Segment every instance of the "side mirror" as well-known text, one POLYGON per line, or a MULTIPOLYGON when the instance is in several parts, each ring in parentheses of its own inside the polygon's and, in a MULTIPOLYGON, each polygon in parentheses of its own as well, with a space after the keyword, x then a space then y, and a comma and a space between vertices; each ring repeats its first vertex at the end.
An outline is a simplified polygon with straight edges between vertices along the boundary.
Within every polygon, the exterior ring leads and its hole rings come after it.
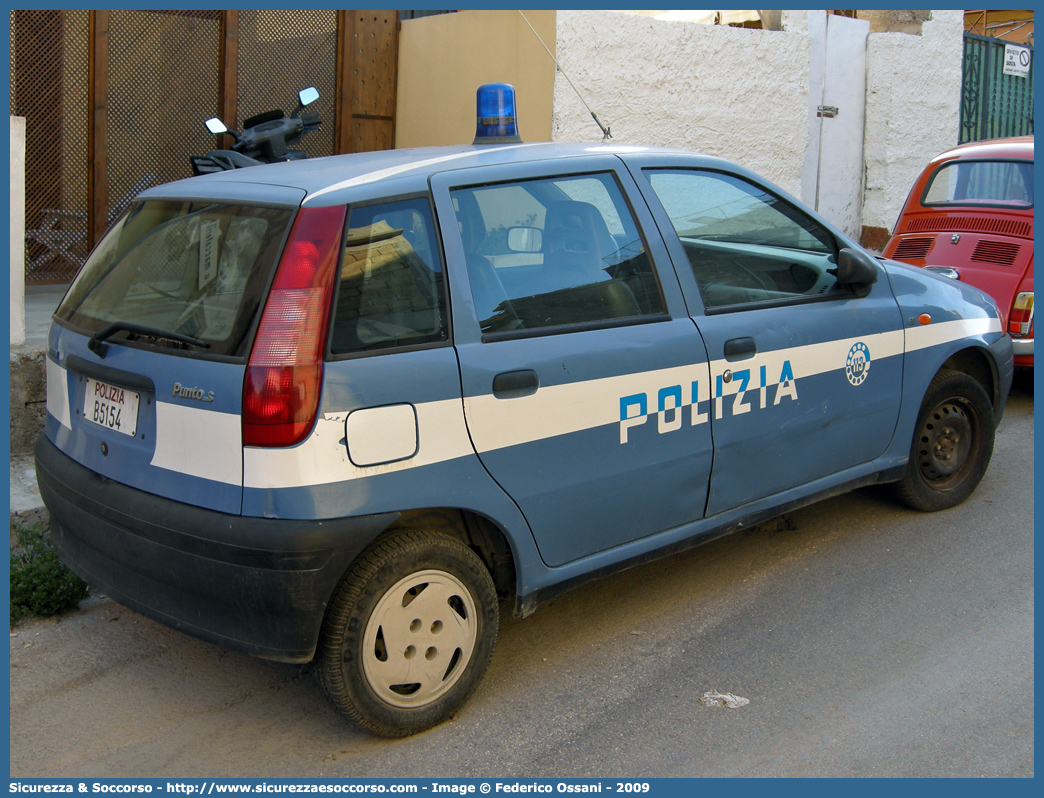
POLYGON ((316 101, 319 97, 319 91, 314 87, 308 87, 299 91, 300 104, 302 108, 307 106, 316 101))
POLYGON ((878 266, 874 258, 862 250, 851 248, 842 248, 838 254, 836 274, 838 284, 851 287, 856 295, 860 297, 866 296, 869 292, 871 285, 877 282, 879 274, 878 266))
POLYGON ((514 252, 531 253, 535 253, 540 251, 542 247, 542 230, 535 227, 510 227, 507 232, 507 241, 508 249, 514 252))
POLYGON ((218 118, 210 118, 204 123, 206 127, 211 133, 216 134, 227 133, 228 130, 224 123, 218 118))

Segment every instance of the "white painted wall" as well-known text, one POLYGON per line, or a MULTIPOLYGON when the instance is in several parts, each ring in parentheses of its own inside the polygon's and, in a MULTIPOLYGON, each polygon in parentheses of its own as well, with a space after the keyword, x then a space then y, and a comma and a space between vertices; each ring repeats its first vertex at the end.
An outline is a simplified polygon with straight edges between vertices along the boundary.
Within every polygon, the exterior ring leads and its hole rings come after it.
POLYGON ((25 268, 24 258, 25 248, 24 236, 25 230, 25 141, 26 121, 24 117, 10 116, 10 345, 12 349, 20 348, 25 342, 24 292, 25 288, 24 272, 25 268))
POLYGON ((914 180, 932 157, 957 144, 959 134, 963 17, 962 10, 933 10, 931 19, 923 23, 920 36, 894 32, 871 33, 868 38, 867 123, 865 140, 866 186, 862 225, 891 231, 914 180))
MULTIPOLYGON (((818 131, 813 110, 820 102, 823 51, 815 55, 813 34, 823 12, 782 11, 783 31, 755 30, 661 20, 639 15, 604 11, 559 11, 557 21, 557 58, 601 121, 612 129, 613 143, 654 145, 694 150, 738 162, 813 205, 816 173, 805 168, 818 131)), ((822 208, 824 216, 857 236, 860 226, 890 229, 918 172, 935 154, 956 143, 959 116, 963 19, 961 11, 934 11, 919 35, 895 32, 867 34, 866 42, 865 122, 862 158, 828 167, 827 175, 844 198, 838 209, 822 208)), ((556 141, 599 141, 602 135, 562 73, 556 74, 551 138, 556 141)))
MULTIPOLYGON (((801 194, 801 173, 809 138, 808 101, 810 40, 806 24, 787 31, 756 30, 659 20, 643 16, 603 11, 558 11, 557 58, 603 124, 610 126, 615 144, 642 144, 681 148, 724 157, 748 167, 796 195, 801 194)), ((601 133, 576 93, 559 71, 555 82, 552 140, 600 142, 601 133)))

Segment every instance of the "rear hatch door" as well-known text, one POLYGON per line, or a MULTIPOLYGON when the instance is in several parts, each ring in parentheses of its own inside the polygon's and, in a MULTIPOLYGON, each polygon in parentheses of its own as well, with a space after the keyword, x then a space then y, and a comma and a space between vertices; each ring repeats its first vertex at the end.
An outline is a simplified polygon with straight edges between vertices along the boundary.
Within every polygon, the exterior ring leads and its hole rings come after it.
POLYGON ((112 480, 163 497, 227 513, 240 513, 242 498, 242 455, 241 398, 246 361, 259 313, 294 213, 305 192, 281 187, 239 186, 232 193, 255 195, 251 201, 237 196, 214 199, 167 197, 137 202, 100 242, 56 311, 48 339, 46 435, 60 450, 80 464, 112 480), (256 203, 259 192, 270 202, 256 203))

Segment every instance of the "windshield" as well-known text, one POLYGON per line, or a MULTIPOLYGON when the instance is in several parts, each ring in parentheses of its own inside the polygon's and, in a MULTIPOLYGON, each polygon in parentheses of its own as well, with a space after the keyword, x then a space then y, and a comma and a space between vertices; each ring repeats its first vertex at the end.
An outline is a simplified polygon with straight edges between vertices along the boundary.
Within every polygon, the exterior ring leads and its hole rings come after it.
POLYGON ((945 165, 934 174, 924 194, 922 204, 931 206, 951 204, 1003 206, 1018 208, 1029 208, 1033 206, 1033 163, 1029 161, 954 161, 945 165))
MULTIPOLYGON (((245 338, 265 290, 292 213, 288 210, 186 201, 151 201, 136 204, 104 237, 83 268, 56 312, 58 318, 93 334, 116 322, 189 336, 208 344, 207 353, 234 356, 244 354, 245 338)), ((149 337, 149 344, 185 348, 175 342, 149 337)), ((134 332, 121 332, 112 337, 114 341, 139 338, 134 332)))

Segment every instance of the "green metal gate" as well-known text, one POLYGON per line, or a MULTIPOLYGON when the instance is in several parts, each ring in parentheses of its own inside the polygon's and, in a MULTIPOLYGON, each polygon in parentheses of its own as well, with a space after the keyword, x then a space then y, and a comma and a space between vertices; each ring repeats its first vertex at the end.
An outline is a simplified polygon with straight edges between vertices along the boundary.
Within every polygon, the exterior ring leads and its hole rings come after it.
POLYGON ((965 32, 963 44, 963 74, 960 131, 959 138, 960 143, 1013 136, 1033 134, 1034 99, 1033 80, 1035 61, 1032 47, 1026 47, 1030 52, 1029 76, 1003 74, 1006 41, 965 32))

